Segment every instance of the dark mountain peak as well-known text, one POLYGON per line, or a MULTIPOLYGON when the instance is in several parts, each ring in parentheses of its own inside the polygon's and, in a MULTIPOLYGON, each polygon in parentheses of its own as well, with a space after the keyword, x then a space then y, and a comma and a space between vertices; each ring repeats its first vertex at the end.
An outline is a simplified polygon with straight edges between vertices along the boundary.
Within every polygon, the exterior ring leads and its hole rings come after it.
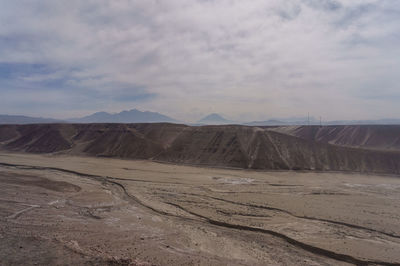
POLYGON ((213 113, 206 116, 197 122, 199 123, 208 124, 206 123, 216 124, 220 123, 222 124, 231 123, 232 121, 226 119, 219 114, 215 113, 213 113))
POLYGON ((213 113, 208 115, 204 118, 202 119, 214 119, 225 120, 222 116, 216 113, 213 113))
POLYGON ((174 119, 156 112, 142 111, 135 109, 130 110, 125 110, 119 113, 112 114, 105 112, 98 112, 88 116, 82 118, 71 120, 72 121, 82 123, 146 123, 169 122, 178 122, 174 119))
POLYGON ((107 112, 101 111, 102 112, 97 112, 89 116, 93 116, 94 118, 94 116, 98 117, 105 116, 111 116, 112 114, 107 112))
MULTIPOLYGON (((119 114, 128 113, 143 113, 143 112, 137 109, 133 109, 129 110, 124 110, 119 113, 119 114)), ((146 112, 145 110, 144 112, 146 112)))

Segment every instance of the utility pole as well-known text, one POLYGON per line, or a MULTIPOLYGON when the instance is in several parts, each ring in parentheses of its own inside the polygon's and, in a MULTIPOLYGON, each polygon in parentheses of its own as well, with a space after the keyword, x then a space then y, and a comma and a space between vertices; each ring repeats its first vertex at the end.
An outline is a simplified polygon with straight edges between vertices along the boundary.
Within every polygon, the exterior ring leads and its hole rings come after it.
POLYGON ((308 126, 310 126, 310 116, 308 111, 308 126))
POLYGON ((322 127, 322 117, 320 115, 320 127, 322 127))

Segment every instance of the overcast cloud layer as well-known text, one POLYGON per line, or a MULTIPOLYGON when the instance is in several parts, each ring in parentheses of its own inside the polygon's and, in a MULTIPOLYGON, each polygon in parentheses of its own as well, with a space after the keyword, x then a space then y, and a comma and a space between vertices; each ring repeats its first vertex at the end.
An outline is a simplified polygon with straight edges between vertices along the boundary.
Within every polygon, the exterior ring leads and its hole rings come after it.
POLYGON ((372 119, 385 117, 400 118, 400 0, 254 0, 250 1, 232 0, 148 0, 138 1, 118 0, 74 1, 34 0, 0 1, 0 113, 36 115, 61 118, 78 116, 101 110, 114 112, 134 108, 157 111, 185 121, 193 121, 210 112, 225 114, 227 118, 239 120, 256 120, 279 117, 312 115, 330 119, 372 119))

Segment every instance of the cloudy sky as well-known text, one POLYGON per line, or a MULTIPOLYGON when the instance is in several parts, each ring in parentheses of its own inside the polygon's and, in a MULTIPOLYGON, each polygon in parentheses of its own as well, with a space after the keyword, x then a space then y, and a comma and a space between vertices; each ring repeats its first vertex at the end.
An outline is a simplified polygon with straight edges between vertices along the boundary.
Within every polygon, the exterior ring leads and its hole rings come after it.
POLYGON ((65 118, 84 115, 97 111, 117 112, 135 108, 160 112, 184 121, 193 121, 208 113, 217 112, 236 120, 262 120, 274 117, 290 117, 311 115, 328 119, 357 119, 400 118, 400 0, 394 0, 129 0, 71 0, 65 1, 43 0, 0 0, 0 113, 65 118))

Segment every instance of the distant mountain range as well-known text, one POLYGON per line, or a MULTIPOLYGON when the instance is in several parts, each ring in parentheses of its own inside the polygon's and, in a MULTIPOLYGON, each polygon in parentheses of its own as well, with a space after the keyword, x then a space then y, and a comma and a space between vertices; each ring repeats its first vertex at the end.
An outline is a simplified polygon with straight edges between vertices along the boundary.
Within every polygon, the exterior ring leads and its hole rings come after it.
POLYGON ((113 114, 105 112, 98 112, 91 115, 80 118, 67 119, 61 120, 46 118, 41 118, 24 116, 16 115, 0 115, 0 124, 24 124, 67 123, 154 123, 161 122, 178 123, 179 121, 170 117, 161 114, 156 112, 140 111, 136 109, 133 109, 128 111, 123 111, 119 113, 113 114))
POLYGON ((264 121, 255 121, 243 123, 244 125, 253 126, 275 126, 294 125, 306 125, 310 124, 311 125, 316 125, 320 122, 313 117, 292 117, 290 118, 274 118, 264 121))
POLYGON ((128 111, 123 111, 119 113, 113 114, 105 112, 98 112, 91 115, 80 118, 74 119, 69 119, 68 122, 81 123, 149 123, 166 122, 175 123, 179 121, 167 116, 161 114, 156 112, 151 112, 145 111, 143 112, 136 109, 133 109, 128 111))
MULTIPOLYGON (((68 119, 62 120, 49 118, 33 117, 18 115, 0 115, 0 124, 34 124, 57 123, 160 123, 164 122, 171 123, 184 123, 182 122, 170 117, 156 112, 142 111, 135 109, 127 111, 123 111, 119 113, 98 112, 91 115, 80 118, 68 119)), ((279 119, 273 119, 262 121, 240 122, 229 120, 217 113, 213 113, 208 115, 191 125, 219 125, 234 124, 252 126, 277 126, 300 125, 319 125, 321 122, 313 118, 303 117, 279 119)), ((400 124, 400 119, 381 119, 377 120, 346 120, 328 121, 322 122, 322 125, 391 125, 400 124)))
POLYGON ((282 120, 270 119, 272 120, 260 121, 255 121, 251 122, 241 123, 242 125, 255 126, 279 126, 302 125, 400 125, 400 119, 390 119, 368 120, 347 120, 325 121, 321 122, 315 119, 311 119, 308 121, 307 119, 303 120, 292 120, 290 121, 286 120, 282 120))
POLYGON ((0 115, 0 124, 36 124, 55 123, 61 123, 65 121, 63 121, 49 118, 43 118, 31 117, 19 115, 0 115))
POLYGON ((347 120, 329 121, 325 123, 322 124, 326 125, 396 125, 400 124, 400 119, 381 119, 379 120, 347 120))

